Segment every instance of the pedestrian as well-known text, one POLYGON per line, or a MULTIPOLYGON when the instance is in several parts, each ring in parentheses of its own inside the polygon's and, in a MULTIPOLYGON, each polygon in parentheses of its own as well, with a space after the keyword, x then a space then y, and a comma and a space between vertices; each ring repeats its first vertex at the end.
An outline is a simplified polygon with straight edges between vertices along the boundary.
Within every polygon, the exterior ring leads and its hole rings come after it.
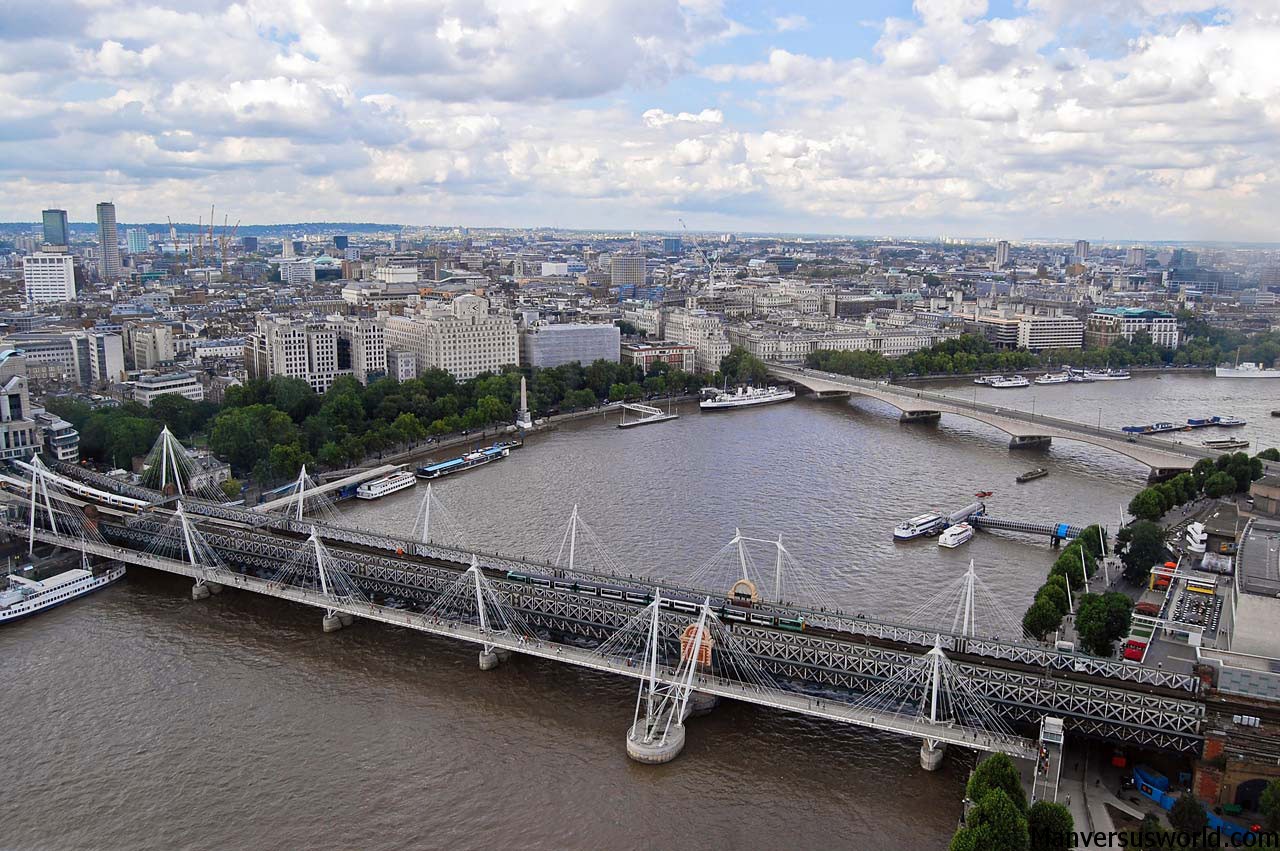
POLYGON ((1071 797, 1069 793, 1066 796, 1066 805, 1069 807, 1071 803, 1071 797))

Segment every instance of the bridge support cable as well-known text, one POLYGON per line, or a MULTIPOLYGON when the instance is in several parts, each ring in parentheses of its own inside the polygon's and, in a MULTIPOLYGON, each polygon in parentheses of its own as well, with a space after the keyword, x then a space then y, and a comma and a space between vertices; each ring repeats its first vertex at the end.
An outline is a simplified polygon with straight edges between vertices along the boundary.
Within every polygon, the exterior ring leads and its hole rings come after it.
POLYGON ((211 593, 218 593, 224 585, 234 583, 235 573, 200 532, 185 509, 183 502, 178 501, 173 515, 157 529, 150 531, 150 540, 143 551, 150 555, 187 563, 197 574, 193 594, 193 599, 203 599, 211 593))
POLYGON ((15 504, 15 511, 27 529, 28 555, 33 554, 38 530, 47 530, 57 535, 63 535, 105 545, 105 540, 98 529, 95 509, 62 486, 58 477, 52 473, 37 454, 30 463, 18 461, 12 462, 28 476, 22 479, 5 477, 7 482, 26 490, 20 509, 15 504))
POLYGON ((198 497, 218 503, 226 502, 226 496, 210 476, 206 475, 198 459, 164 426, 144 461, 141 476, 141 484, 167 495, 173 494, 181 498, 198 497))
MULTIPOLYGON (((523 617, 496 592, 486 577, 474 555, 470 565, 448 588, 441 593, 423 613, 422 618, 432 623, 458 623, 476 626, 485 634, 510 637, 522 643, 538 643, 539 638, 523 617)), ((482 667, 486 667, 484 657, 495 653, 494 645, 486 644, 482 647, 482 667)))
POLYGON ((309 538, 297 548, 292 556, 268 580, 269 586, 275 589, 291 587, 320 593, 327 603, 323 624, 326 633, 350 624, 353 618, 340 609, 357 604, 369 604, 368 600, 348 571, 343 569, 341 560, 334 557, 320 539, 317 529, 313 526, 309 538))
POLYGON ((304 464, 300 469, 298 476, 294 482, 287 502, 272 510, 272 513, 284 514, 296 522, 304 522, 305 518, 309 517, 330 525, 338 525, 341 520, 341 514, 332 498, 325 492, 321 491, 318 482, 308 475, 304 464))
POLYGON ((766 599, 781 603, 797 601, 816 606, 824 604, 824 595, 818 583, 784 545, 780 534, 776 540, 743 535, 740 529, 735 529, 734 537, 714 555, 691 573, 685 580, 691 586, 718 589, 733 588, 735 593, 742 594, 749 590, 753 600, 766 599), (759 550, 765 548, 772 550, 767 567, 759 565, 752 554, 752 544, 759 550), (743 582, 750 583, 748 590, 738 586, 743 582))
POLYGON ((579 506, 575 503, 554 561, 554 566, 568 571, 583 570, 615 576, 625 576, 628 572, 622 564, 613 556, 600 538, 579 513, 579 506), (587 562, 583 563, 584 544, 587 562))
POLYGON ((426 492, 418 507, 411 536, 416 541, 426 545, 434 543, 461 548, 465 547, 465 536, 452 514, 434 493, 432 483, 427 482, 426 492))
POLYGON ((905 623, 935 629, 943 629, 964 638, 1022 640, 1027 638, 1020 622, 1010 615, 1008 607, 978 575, 973 560, 963 576, 949 582, 929 598, 917 606, 901 620, 905 623))

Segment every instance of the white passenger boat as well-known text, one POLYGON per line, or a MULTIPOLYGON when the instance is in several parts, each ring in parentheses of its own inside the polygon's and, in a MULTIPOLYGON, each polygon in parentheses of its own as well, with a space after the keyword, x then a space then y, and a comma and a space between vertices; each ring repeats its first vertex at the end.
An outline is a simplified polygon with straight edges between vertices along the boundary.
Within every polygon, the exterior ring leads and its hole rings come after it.
POLYGON ((947 527, 947 519, 937 514, 929 513, 916 516, 900 523, 894 530, 894 539, 899 540, 911 540, 919 537, 937 535, 947 527))
POLYGON ((57 606, 100 589, 123 577, 126 569, 123 564, 102 571, 95 575, 90 569, 76 568, 39 581, 14 574, 8 576, 7 587, 0 591, 0 624, 18 620, 57 606))
POLYGON ((765 388, 745 387, 738 387, 733 391, 714 391, 714 395, 700 401, 699 406, 701 410, 719 410, 768 404, 795 399, 795 391, 789 387, 780 387, 770 386, 765 388))
POLYGON ((1024 376, 1015 375, 1010 377, 1001 377, 988 382, 988 386, 998 389, 1024 388, 1030 386, 1031 382, 1024 376))
POLYGON ((414 486, 416 478, 413 472, 408 470, 400 470, 387 475, 361 484, 357 489, 355 494, 357 498, 369 500, 376 499, 414 486))
POLYGON ((944 530, 939 537, 938 542, 939 546, 949 548, 958 547, 970 540, 974 534, 974 528, 967 522, 962 522, 951 526, 944 530))
POLYGON ((1111 381, 1130 380, 1131 374, 1126 370, 1108 369, 1101 371, 1095 371, 1087 370, 1083 373, 1085 381, 1111 381))
POLYGON ((1071 378, 1070 374, 1066 372, 1060 373, 1046 373, 1034 379, 1034 383, 1038 385, 1048 385, 1061 384, 1070 382, 1071 378))

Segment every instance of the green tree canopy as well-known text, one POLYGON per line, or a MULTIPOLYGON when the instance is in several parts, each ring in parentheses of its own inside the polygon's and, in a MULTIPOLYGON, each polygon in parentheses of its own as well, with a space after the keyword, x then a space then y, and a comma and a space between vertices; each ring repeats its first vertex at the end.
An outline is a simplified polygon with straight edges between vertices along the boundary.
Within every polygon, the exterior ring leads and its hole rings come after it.
POLYGON ((267 457, 275 446, 295 444, 299 441, 298 430, 287 414, 268 404, 255 404, 250 406, 225 410, 212 421, 209 443, 212 451, 226 460, 236 471, 248 471, 267 457))
POLYGON ((1028 851, 1030 844, 1028 822, 1023 810, 1000 788, 991 788, 985 792, 968 812, 965 825, 959 829, 953 837, 949 851, 1028 851))
POLYGON ((1207 815, 1203 806, 1192 794, 1188 793, 1178 798, 1170 810, 1168 817, 1171 825, 1179 832, 1195 837, 1200 835, 1207 825, 1207 815))
POLYGON ((996 753, 987 757, 975 767, 966 787, 966 795, 973 801, 979 801, 988 790, 1001 789, 1021 812, 1026 810, 1026 800, 1019 771, 1011 759, 1006 754, 996 753))
POLYGON ((1205 480, 1204 490, 1207 496, 1214 498, 1219 498, 1227 496, 1235 492, 1237 487, 1237 480, 1229 473, 1225 471, 1216 471, 1205 480))
POLYGON ((1130 502, 1127 509, 1129 514, 1140 519, 1150 521, 1156 521, 1164 514, 1167 509, 1165 502, 1159 491, 1152 487, 1147 487, 1137 493, 1130 502))
MULTIPOLYGON (((1063 618, 1063 614, 1055 602, 1038 595, 1035 600, 1025 613, 1022 623, 1023 629, 1030 635, 1042 640, 1059 628, 1063 618)), ((1060 594, 1065 602, 1065 595, 1057 588, 1053 589, 1060 594)))
POLYGON ((1033 804, 1028 813, 1028 821, 1030 837, 1030 851, 1067 851, 1071 848, 1074 837, 1074 821, 1069 809, 1064 805, 1040 799, 1033 804))
MULTIPOLYGON (((1163 563, 1167 554, 1164 530, 1156 524, 1146 521, 1140 521, 1122 530, 1124 538, 1120 556, 1125 566, 1124 574, 1127 580, 1136 583, 1145 580, 1152 566, 1163 563)), ((1122 544, 1118 535, 1117 543, 1122 544)))
POLYGON ((1263 791, 1260 802, 1260 811, 1264 819, 1264 828, 1269 832, 1280 832, 1280 780, 1271 780, 1263 791))
POLYGON ((1102 594, 1086 594, 1078 601, 1075 622, 1076 631, 1084 648, 1095 655, 1104 656, 1111 655, 1114 643, 1118 639, 1128 634, 1133 604, 1127 595, 1116 592, 1102 594))

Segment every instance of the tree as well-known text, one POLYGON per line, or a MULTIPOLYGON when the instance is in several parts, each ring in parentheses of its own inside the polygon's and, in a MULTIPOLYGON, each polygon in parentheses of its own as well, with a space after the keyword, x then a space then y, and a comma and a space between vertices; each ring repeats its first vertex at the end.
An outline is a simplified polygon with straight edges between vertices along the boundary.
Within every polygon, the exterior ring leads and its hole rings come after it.
POLYGON ((231 478, 220 483, 220 488, 225 496, 231 499, 235 499, 241 493, 242 483, 239 479, 231 478))
POLYGON ((273 447, 298 443, 299 436, 297 428, 287 414, 267 404, 257 404, 246 407, 225 410, 212 421, 209 442, 210 448, 238 471, 248 471, 267 458, 273 447))
POLYGON ((1207 815, 1201 803, 1191 794, 1187 793, 1178 798, 1171 809, 1168 816, 1170 823, 1177 831, 1194 837, 1201 835, 1207 825, 1207 815))
POLYGON ((1065 616, 1070 608, 1066 580, 1060 576, 1049 576, 1044 584, 1036 594, 1036 600, 1043 599, 1051 603, 1060 614, 1065 616))
POLYGON ((1280 462, 1280 449, 1272 447, 1258 453, 1255 457, 1262 460, 1276 462, 1280 462))
POLYGON ((1149 486, 1138 492, 1129 503, 1128 510, 1129 514, 1140 519, 1150 521, 1158 520, 1167 510, 1160 492, 1149 486))
POLYGON ((1031 851, 1066 851, 1071 848, 1074 835, 1074 821, 1069 809, 1061 804, 1042 800, 1034 802, 1029 811, 1028 818, 1031 851))
POLYGON ((190 435, 193 427, 195 408, 195 403, 179 394, 164 394, 155 399, 150 406, 150 416, 166 425, 173 434, 180 439, 184 439, 190 435))
POLYGON ((980 801, 988 791, 996 789, 1004 791, 1010 801, 1015 804, 1019 811, 1026 811, 1026 800, 1019 771, 1010 758, 1002 753, 996 753, 989 756, 976 766, 966 786, 966 796, 973 801, 980 801))
POLYGON ((1152 848, 1169 847, 1162 838, 1166 832, 1158 816, 1149 813, 1144 816, 1136 833, 1130 835, 1130 848, 1152 848))
POLYGON ((1124 574, 1126 579, 1133 583, 1144 581, 1153 565, 1163 562, 1167 553, 1164 530, 1156 524, 1148 521, 1140 521, 1124 529, 1127 540, 1119 555, 1125 566, 1124 574))
POLYGON ((1111 655, 1114 642, 1121 637, 1128 634, 1131 620, 1132 602, 1125 594, 1111 592, 1103 594, 1086 594, 1079 599, 1075 619, 1075 628, 1084 648, 1095 655, 1107 657, 1111 655))
POLYGON ((1022 623, 1023 629, 1030 635, 1042 640, 1051 633, 1056 631, 1062 622, 1063 614, 1054 602, 1039 595, 1025 613, 1022 623))
POLYGON ((766 365, 759 359, 743 348, 735 346, 731 350, 729 354, 722 358, 719 370, 730 384, 745 384, 762 385, 768 382, 768 374, 766 365))
POLYGON ((1221 498, 1236 492, 1237 481, 1232 475, 1224 471, 1217 471, 1207 478, 1204 484, 1204 491, 1210 498, 1221 498))
POLYGON ((1001 788, 992 788, 985 793, 967 813, 965 825, 954 834, 950 847, 951 851, 1028 851, 1030 844, 1028 822, 1023 810, 1001 788))
POLYGON ((268 393, 272 404, 289 415, 294 422, 300 424, 320 407, 320 399, 307 381, 297 378, 282 376, 274 376, 268 383, 268 393))
POLYGON ((1191 474, 1195 480, 1199 489, 1203 489, 1205 480, 1216 470, 1213 459, 1205 458, 1196 462, 1191 471, 1191 474))
POLYGON ((1264 829, 1269 832, 1280 832, 1280 780, 1271 780, 1263 791, 1260 802, 1260 811, 1264 818, 1264 829))

